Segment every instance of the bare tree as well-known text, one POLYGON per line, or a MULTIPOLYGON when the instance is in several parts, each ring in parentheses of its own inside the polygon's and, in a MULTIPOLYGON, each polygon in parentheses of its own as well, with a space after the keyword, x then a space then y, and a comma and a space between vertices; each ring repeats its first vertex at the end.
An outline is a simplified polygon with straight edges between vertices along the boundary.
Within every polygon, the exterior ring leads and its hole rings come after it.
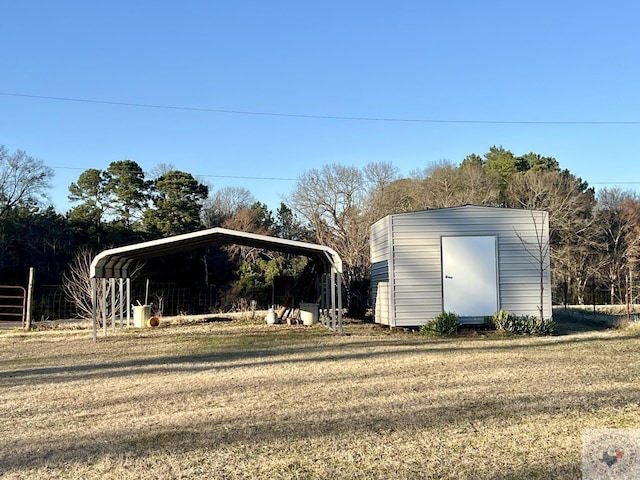
POLYGON ((535 238, 533 242, 528 240, 518 231, 515 232, 522 245, 530 257, 531 262, 535 267, 539 275, 539 298, 540 302, 538 307, 540 320, 544 321, 545 276, 550 268, 550 239, 545 227, 547 223, 548 212, 542 212, 539 225, 536 217, 535 212, 531 210, 531 217, 535 234, 535 238))
POLYGON ((444 160, 430 164, 427 168, 412 172, 412 180, 419 182, 419 188, 414 190, 416 196, 415 209, 440 208, 469 204, 480 205, 499 205, 498 200, 500 196, 500 187, 498 179, 495 175, 488 175, 485 170, 481 158, 476 156, 468 156, 458 167, 449 161, 444 160))
POLYGON ((371 187, 361 170, 355 167, 330 164, 318 169, 312 169, 299 178, 289 203, 314 229, 318 242, 336 250, 343 260, 347 301, 353 315, 361 315, 366 304, 367 289, 365 284, 369 274, 369 227, 371 223, 371 211, 369 207, 369 194, 371 187))
POLYGON ((429 208, 442 208, 460 205, 462 203, 458 181, 458 169, 453 163, 445 160, 431 164, 425 171, 424 187, 423 191, 426 196, 426 203, 429 208))
POLYGON ((419 210, 427 208, 424 196, 424 184, 423 180, 412 178, 406 178, 393 181, 387 186, 372 199, 373 203, 373 209, 375 213, 372 218, 374 222, 387 215, 392 214, 419 210))
POLYGON ((389 162, 382 162, 378 163, 368 163, 362 170, 364 184, 368 185, 367 210, 373 222, 393 212, 395 203, 392 199, 398 189, 393 187, 399 181, 399 170, 389 162))
POLYGON ((373 162, 366 165, 363 169, 363 175, 365 180, 370 186, 371 193, 378 193, 384 191, 386 187, 398 178, 399 173, 399 169, 389 162, 373 162))
MULTIPOLYGON (((222 226, 228 229, 259 234, 260 235, 273 235, 271 229, 264 225, 265 221, 265 211, 262 204, 258 203, 250 207, 240 207, 228 218, 223 222, 222 226)), ((223 247, 233 258, 254 263, 260 255, 266 255, 273 259, 273 254, 257 248, 234 244, 223 247)))
POLYGON ((566 171, 530 171, 514 174, 504 189, 506 207, 521 208, 532 210, 544 210, 549 212, 549 232, 553 270, 556 280, 567 282, 571 280, 578 285, 585 287, 589 272, 589 266, 592 261, 591 254, 596 243, 593 227, 594 223, 593 210, 596 203, 593 189, 580 179, 566 171))
POLYGON ((223 187, 214 192, 215 193, 206 200, 202 210, 203 224, 207 227, 214 227, 222 225, 225 221, 233 216, 240 208, 250 208, 251 205, 255 204, 256 200, 248 189, 241 187, 223 187))
POLYGON ((487 175, 484 169, 483 164, 476 160, 471 159, 468 157, 458 167, 457 174, 458 200, 460 204, 468 204, 490 206, 499 206, 500 187, 499 183, 495 176, 487 175))
POLYGON ((8 211, 17 206, 38 203, 46 197, 46 191, 50 186, 50 182, 54 174, 52 169, 44 165, 42 161, 29 156, 22 149, 10 154, 4 145, 0 145, 0 219, 4 218, 8 211))
POLYGON ((157 179, 163 176, 168 173, 176 170, 175 166, 171 163, 165 163, 163 162, 153 167, 150 171, 148 177, 152 179, 157 179))
POLYGON ((597 230, 600 241, 601 264, 609 285, 610 303, 620 303, 624 300, 628 276, 634 269, 637 264, 640 251, 640 201, 634 192, 624 191, 618 188, 609 189, 605 188, 598 192, 598 206, 596 210, 597 230))
MULTIPOLYGON (((90 274, 91 263, 95 255, 89 248, 81 248, 73 258, 69 264, 68 270, 63 276, 63 289, 68 299, 75 304, 79 315, 83 318, 91 318, 93 313, 92 298, 93 289, 90 274)), ((97 282, 97 314, 99 323, 101 326, 106 319, 102 317, 102 312, 106 312, 107 319, 112 315, 111 290, 111 282, 106 281, 103 287, 103 282, 97 282)), ((131 278, 135 277, 142 267, 143 263, 137 263, 131 268, 132 273, 131 278)), ((124 300, 116 296, 115 311, 120 311, 120 303, 124 300)), ((127 304, 122 306, 128 308, 127 304)))

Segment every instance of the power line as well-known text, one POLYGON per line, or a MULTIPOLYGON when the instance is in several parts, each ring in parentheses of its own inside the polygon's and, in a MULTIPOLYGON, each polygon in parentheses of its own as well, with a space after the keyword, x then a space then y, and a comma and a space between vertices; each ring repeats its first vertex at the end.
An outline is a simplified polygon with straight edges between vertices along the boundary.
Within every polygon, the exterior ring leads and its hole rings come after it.
POLYGON ((521 121, 505 120, 443 119, 405 118, 328 115, 302 114, 241 110, 237 110, 154 104, 127 102, 111 101, 66 97, 38 95, 5 92, 0 92, 0 95, 36 99, 118 106, 172 110, 203 112, 240 115, 280 117, 311 119, 355 121, 436 124, 511 124, 516 125, 520 124, 539 125, 640 125, 640 121, 537 121, 525 120, 521 121))
POLYGON ((263 180, 284 181, 295 181, 295 178, 270 177, 246 176, 224 175, 202 174, 195 174, 195 176, 202 177, 222 178, 233 179, 263 180))
POLYGON ((640 184, 640 181, 624 181, 620 182, 587 182, 591 185, 635 185, 640 184))
MULTIPOLYGON (((295 181, 298 180, 294 178, 278 177, 270 177, 252 176, 230 175, 202 174, 196 173, 191 175, 196 177, 217 178, 233 179, 250 180, 278 181, 295 181)), ((85 170, 87 169, 84 167, 56 166, 49 167, 56 170, 85 170)))
MULTIPOLYGON (((298 180, 294 178, 276 177, 245 176, 235 175, 226 175, 204 174, 197 174, 192 174, 196 177, 218 178, 249 180, 280 181, 295 181, 298 180)), ((640 181, 622 181, 620 182, 612 181, 606 182, 587 182, 591 185, 640 185, 640 181)), ((54 166, 51 166, 52 169, 77 170, 85 170, 84 167, 54 166)))

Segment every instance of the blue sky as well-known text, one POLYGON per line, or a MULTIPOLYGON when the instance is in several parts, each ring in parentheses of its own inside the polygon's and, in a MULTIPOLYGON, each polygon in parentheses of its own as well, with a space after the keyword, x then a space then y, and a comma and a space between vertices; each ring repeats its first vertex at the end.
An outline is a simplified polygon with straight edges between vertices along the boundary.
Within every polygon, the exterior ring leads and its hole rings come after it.
POLYGON ((484 154, 493 145, 501 145, 519 155, 532 151, 550 157, 597 188, 619 186, 632 189, 640 188, 640 75, 638 22, 640 3, 629 1, 351 1, 132 1, 0 1, 3 40, 0 44, 0 142, 11 151, 21 149, 56 169, 51 199, 60 212, 68 209, 68 186, 87 168, 106 169, 111 161, 132 159, 149 171, 162 162, 204 178, 215 189, 227 186, 245 187, 273 209, 294 189, 296 179, 310 169, 333 163, 361 167, 370 162, 392 162, 405 175, 442 159, 457 163, 470 153, 484 154), (425 121, 387 121, 225 113, 218 110, 323 117, 352 117, 425 121), (178 107, 182 109, 125 106, 108 102, 178 107), (54 100, 40 96, 93 101, 54 100))

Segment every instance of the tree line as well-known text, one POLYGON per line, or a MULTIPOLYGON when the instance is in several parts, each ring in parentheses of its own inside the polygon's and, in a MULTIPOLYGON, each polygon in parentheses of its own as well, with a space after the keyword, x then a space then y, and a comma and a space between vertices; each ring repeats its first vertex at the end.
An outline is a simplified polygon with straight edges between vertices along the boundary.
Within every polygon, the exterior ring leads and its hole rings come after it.
MULTIPOLYGON (((556 303, 623 303, 637 278, 640 253, 640 200, 635 192, 614 188, 595 191, 588 183, 560 166, 555 158, 532 153, 517 155, 502 147, 493 146, 485 154, 470 154, 457 164, 449 161, 434 162, 403 177, 391 162, 371 163, 362 168, 331 163, 303 173, 275 213, 244 188, 228 187, 216 190, 192 175, 164 163, 148 174, 133 160, 116 160, 103 169, 88 168, 69 187, 68 197, 73 206, 67 213, 56 212, 46 199, 54 172, 45 163, 19 150, 12 153, 0 145, 0 278, 3 284, 23 284, 29 266, 36 266, 40 284, 61 284, 65 274, 82 255, 112 247, 219 226, 232 229, 324 244, 336 250, 344 260, 345 295, 351 316, 364 316, 369 302, 369 225, 388 214, 468 204, 549 211, 553 294, 556 303)), ((304 259, 242 247, 210 248, 149 261, 144 270, 147 278, 180 283, 198 291, 216 286, 219 308, 226 309, 239 301, 256 300, 261 307, 269 305, 274 278, 279 275, 300 276, 306 265, 304 259)))

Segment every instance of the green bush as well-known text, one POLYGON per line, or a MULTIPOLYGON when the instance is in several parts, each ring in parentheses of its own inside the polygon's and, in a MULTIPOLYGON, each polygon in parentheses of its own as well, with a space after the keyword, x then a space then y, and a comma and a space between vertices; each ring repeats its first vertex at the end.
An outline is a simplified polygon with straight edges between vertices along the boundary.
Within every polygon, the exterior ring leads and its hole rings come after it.
POLYGON ((509 311, 503 310, 499 310, 492 315, 491 322, 497 331, 502 332, 513 332, 517 324, 517 316, 509 311))
POLYGON ((504 310, 498 310, 492 317, 492 322, 497 331, 502 332, 506 332, 518 335, 550 335, 555 331, 556 325, 552 320, 542 320, 535 316, 526 315, 520 316, 504 310))
POLYGON ((459 324, 459 317, 457 314, 450 312, 444 312, 422 325, 420 332, 421 334, 429 336, 441 336, 453 334, 457 331, 459 324))

